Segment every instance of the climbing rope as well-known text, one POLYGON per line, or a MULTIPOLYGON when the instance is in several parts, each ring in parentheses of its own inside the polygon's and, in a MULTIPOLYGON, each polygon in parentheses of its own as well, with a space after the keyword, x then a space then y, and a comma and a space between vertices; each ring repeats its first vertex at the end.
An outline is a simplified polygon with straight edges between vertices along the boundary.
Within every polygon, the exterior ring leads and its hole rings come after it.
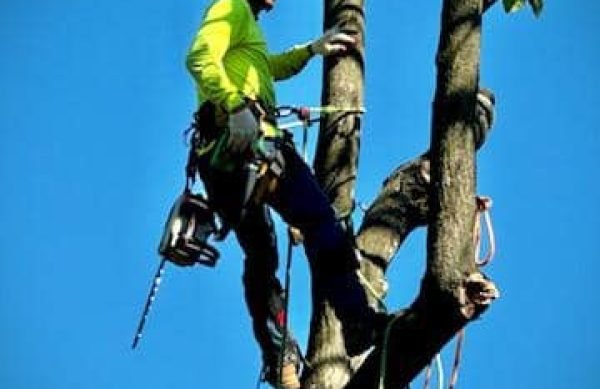
POLYGON ((477 196, 476 199, 477 207, 474 228, 474 238, 476 247, 475 250, 475 262, 479 267, 483 267, 491 262, 495 254, 495 238, 489 210, 491 209, 492 203, 491 197, 477 196), (481 217, 484 218, 486 230, 488 238, 488 249, 485 256, 482 258, 480 257, 481 229, 481 217))
POLYGON ((438 353, 435 359, 436 363, 436 367, 438 372, 438 387, 439 389, 443 389, 444 379, 444 372, 441 357, 442 356, 438 353))
POLYGON ((356 273, 358 277, 360 282, 375 299, 377 302, 378 307, 381 311, 386 312, 387 308, 384 301, 384 297, 385 293, 378 293, 373 285, 371 284, 360 270, 357 270, 356 273))
MULTIPOLYGON (((483 196, 476 196, 476 208, 473 233, 473 241, 475 245, 475 262, 478 267, 483 267, 491 262, 495 254, 495 238, 489 210, 491 209, 492 203, 491 198, 483 196), (486 233, 488 240, 488 249, 484 257, 480 257, 482 229, 481 218, 483 218, 485 223, 486 233)), ((448 388, 454 389, 458 380, 458 375, 461 359, 464 340, 466 331, 463 327, 457 334, 456 344, 453 367, 448 388)), ((426 367, 424 385, 424 389, 428 389, 431 376, 431 364, 426 367)), ((440 376, 443 377, 443 372, 440 355, 436 354, 436 362, 440 376)), ((443 387, 443 378, 440 378, 439 382, 440 388, 443 387)))
MULTIPOLYGON (((291 270, 293 254, 293 247, 297 242, 293 234, 293 227, 288 227, 288 239, 287 254, 285 272, 284 289, 283 314, 282 337, 281 346, 278 357, 278 376, 279 378, 283 377, 283 368, 285 356, 285 350, 288 340, 288 334, 289 322, 288 315, 290 291, 291 287, 291 270)), ((260 389, 261 383, 265 381, 266 366, 263 365, 259 372, 259 376, 257 381, 256 388, 260 389)), ((300 352, 299 354, 302 360, 306 363, 300 352)))
POLYGON ((465 330, 464 328, 459 331, 456 342, 455 356, 454 361, 453 368, 448 388, 450 389, 454 389, 458 380, 458 373, 461 360, 462 352, 463 345, 465 336, 465 330))
MULTIPOLYGON (((444 374, 443 365, 441 360, 441 356, 438 352, 434 358, 435 362, 435 366, 437 371, 438 385, 438 389, 443 389, 444 385, 444 374)), ((428 389, 431 379, 432 373, 431 362, 426 368, 425 374, 424 385, 424 389, 428 389)))
MULTIPOLYGON (((473 235, 473 241, 475 245, 475 263, 480 268, 484 267, 492 261, 496 251, 495 238, 490 213, 492 202, 491 198, 483 196, 476 196, 476 206, 473 235), (488 240, 488 250, 482 258, 480 254, 481 248, 482 226, 481 219, 484 218, 486 233, 488 240)), ((457 334, 456 344, 453 367, 448 388, 455 389, 458 379, 458 375, 466 331, 463 327, 457 334)))
POLYGON ((380 366, 379 378, 379 382, 378 389, 385 389, 385 380, 387 373, 387 362, 388 346, 391 329, 396 321, 401 315, 395 315, 393 319, 389 321, 385 329, 381 355, 380 366))
POLYGON ((278 129, 285 130, 298 127, 309 127, 313 124, 320 121, 321 116, 338 113, 345 114, 364 114, 366 111, 364 107, 339 107, 331 105, 313 107, 284 105, 276 108, 276 114, 277 118, 283 118, 295 115, 298 120, 284 123, 278 125, 278 129), (313 117, 312 114, 318 114, 313 117))
POLYGON ((284 288, 284 303, 283 334, 282 344, 279 357, 279 378, 283 377, 283 369, 285 354, 285 349, 287 345, 288 337, 289 320, 288 317, 289 301, 291 282, 291 267, 293 255, 293 248, 294 242, 291 231, 288 231, 288 243, 285 275, 284 288))

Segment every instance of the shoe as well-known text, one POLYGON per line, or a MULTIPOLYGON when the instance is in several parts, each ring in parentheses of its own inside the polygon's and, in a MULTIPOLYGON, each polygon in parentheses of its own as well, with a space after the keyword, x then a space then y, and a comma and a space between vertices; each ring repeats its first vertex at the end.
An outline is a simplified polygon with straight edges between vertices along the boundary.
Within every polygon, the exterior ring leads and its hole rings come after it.
POLYGON ((279 389, 299 389, 301 386, 299 376, 301 365, 299 350, 297 344, 293 339, 289 339, 284 350, 283 361, 281 361, 281 355, 272 355, 265 361, 263 369, 263 380, 267 382, 273 387, 279 389))
POLYGON ((299 389, 301 386, 295 364, 288 363, 284 364, 280 370, 276 366, 266 369, 264 378, 273 388, 280 389, 299 389))

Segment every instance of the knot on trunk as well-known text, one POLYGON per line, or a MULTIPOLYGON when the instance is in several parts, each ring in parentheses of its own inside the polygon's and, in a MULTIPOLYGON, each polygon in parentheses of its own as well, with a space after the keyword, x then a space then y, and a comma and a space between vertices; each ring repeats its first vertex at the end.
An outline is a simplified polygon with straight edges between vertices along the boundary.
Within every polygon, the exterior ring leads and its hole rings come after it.
POLYGON ((460 310, 465 319, 471 320, 477 315, 481 313, 494 300, 500 296, 499 291, 493 282, 486 277, 483 273, 477 272, 467 276, 460 287, 459 293, 460 310))

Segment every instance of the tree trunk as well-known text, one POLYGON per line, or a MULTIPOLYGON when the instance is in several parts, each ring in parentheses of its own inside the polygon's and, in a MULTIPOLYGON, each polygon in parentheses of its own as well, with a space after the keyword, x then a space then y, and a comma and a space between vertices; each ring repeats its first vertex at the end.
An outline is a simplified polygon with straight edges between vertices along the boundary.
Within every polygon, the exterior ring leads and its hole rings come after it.
MULTIPOLYGON (((486 289, 492 287, 479 277, 474 261, 473 227, 476 213, 475 204, 475 150, 474 135, 476 96, 478 90, 481 13, 481 0, 446 0, 443 4, 440 38, 437 57, 437 82, 432 123, 431 164, 431 182, 428 201, 429 217, 427 268, 420 293, 410 309, 398 318, 393 326, 386 350, 385 362, 387 367, 384 379, 385 387, 401 388, 411 381, 454 334, 468 322, 480 314, 485 306, 479 304, 478 288, 486 289)), ((371 376, 380 374, 381 350, 378 349, 348 387, 364 388, 377 387, 371 376)))
MULTIPOLYGON (((324 30, 337 26, 354 37, 357 43, 356 47, 345 55, 326 58, 324 62, 322 105, 343 109, 343 111, 324 115, 321 121, 317 149, 314 163, 315 175, 331 202, 339 218, 346 222, 346 227, 351 231, 350 217, 354 207, 354 190, 357 173, 361 119, 360 114, 363 104, 364 56, 364 27, 363 0, 325 0, 324 21, 324 30)), ((329 304, 313 292, 313 313, 307 357, 311 365, 310 373, 304 381, 304 388, 335 389, 343 387, 352 374, 351 362, 346 353, 340 323, 329 304)), ((318 285, 313 284, 313 291, 322 289, 318 285)))
MULTIPOLYGON (((389 336, 368 355, 360 367, 354 366, 346 355, 340 331, 340 324, 325 303, 315 299, 308 358, 314 368, 304 381, 304 388, 400 388, 408 384, 456 332, 483 312, 497 293, 495 286, 479 272, 474 261, 473 231, 476 213, 475 190, 475 143, 474 138, 476 95, 479 88, 479 60, 482 0, 445 0, 443 4, 440 39, 437 56, 437 83, 433 109, 431 149, 428 153, 398 168, 386 181, 378 197, 366 214, 356 238, 358 248, 363 257, 362 271, 377 293, 385 294, 385 271, 399 247, 410 232, 418 226, 429 225, 427 244, 427 267, 419 295, 409 308, 397 314, 389 328, 389 336)), ((340 215, 346 218, 352 209, 360 124, 356 115, 327 117, 322 123, 315 166, 317 176, 340 215)), ((326 63, 323 103, 344 106, 362 103, 363 60, 361 47, 354 55, 326 63)), ((349 17, 359 29, 362 43, 363 23, 362 1, 326 1, 325 11, 326 27, 349 17)))
POLYGON ((327 57, 324 62, 322 105, 347 110, 326 115, 322 118, 314 164, 315 174, 341 219, 347 219, 354 209, 354 191, 357 174, 361 120, 360 112, 363 107, 364 55, 364 25, 363 0, 325 0, 324 30, 337 26, 343 31, 353 36, 356 41, 356 47, 344 55, 327 57))

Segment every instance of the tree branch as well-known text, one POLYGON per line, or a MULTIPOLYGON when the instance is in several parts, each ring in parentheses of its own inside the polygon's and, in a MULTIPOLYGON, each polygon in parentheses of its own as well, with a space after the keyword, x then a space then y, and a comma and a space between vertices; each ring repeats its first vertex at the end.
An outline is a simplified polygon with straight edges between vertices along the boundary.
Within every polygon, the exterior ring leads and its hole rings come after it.
POLYGON ((438 74, 432 124, 432 145, 429 153, 399 168, 386 182, 380 196, 368 212, 357 239, 361 251, 366 259, 367 277, 382 276, 391 258, 409 232, 417 226, 429 223, 427 271, 418 297, 409 309, 397 317, 390 329, 390 335, 385 344, 378 345, 345 388, 377 388, 383 359, 388 367, 384 373, 385 387, 405 387, 457 331, 484 311, 497 292, 495 286, 480 274, 474 263, 473 227, 475 211, 475 147, 483 142, 475 138, 477 134, 476 96, 479 82, 479 54, 481 15, 480 2, 476 0, 445 0, 442 14, 442 27, 437 59, 438 74), (428 191, 422 189, 428 176, 427 156, 431 156, 431 185, 428 191), (379 272, 372 270, 377 267, 381 268, 379 272))
MULTIPOLYGON (((482 0, 444 0, 440 38, 437 56, 438 71, 432 125, 432 144, 429 152, 397 168, 386 180, 378 197, 367 212, 356 238, 358 248, 363 258, 362 272, 379 294, 386 293, 385 271, 403 241, 415 227, 429 225, 427 268, 419 295, 411 306, 397 315, 389 327, 389 336, 382 340, 368 356, 364 356, 357 371, 346 354, 341 333, 341 325, 326 302, 313 295, 313 314, 308 356, 313 367, 303 381, 303 388, 378 388, 381 373, 386 387, 404 387, 425 367, 436 353, 467 323, 480 315, 497 295, 496 287, 478 271, 474 262, 473 230, 475 211, 475 149, 482 144, 493 117, 485 116, 487 126, 479 126, 476 98, 479 81, 479 55, 482 0)), ((315 169, 317 176, 340 215, 349 216, 354 202, 353 193, 356 171, 360 122, 338 116, 322 120, 315 169)), ((323 104, 345 106, 362 103, 362 81, 363 73, 362 50, 358 50, 359 57, 353 56, 325 63, 323 104)), ((343 19, 337 12, 363 10, 361 1, 326 0, 325 13, 327 28, 343 19)), ((362 37, 362 12, 358 28, 362 37)))
MULTIPOLYGON (((349 223, 351 214, 354 208, 354 191, 357 173, 361 124, 360 115, 353 113, 335 113, 326 115, 322 118, 314 163, 315 174, 339 217, 349 223)), ((353 35, 358 45, 343 56, 326 58, 324 62, 322 105, 343 108, 361 109, 363 105, 364 55, 364 25, 363 0, 324 0, 324 30, 337 25, 344 31, 353 35)), ((353 373, 346 351, 340 323, 329 303, 316 292, 324 288, 313 276, 313 311, 307 357, 311 367, 303 379, 303 388, 339 389, 346 383, 353 373)))

